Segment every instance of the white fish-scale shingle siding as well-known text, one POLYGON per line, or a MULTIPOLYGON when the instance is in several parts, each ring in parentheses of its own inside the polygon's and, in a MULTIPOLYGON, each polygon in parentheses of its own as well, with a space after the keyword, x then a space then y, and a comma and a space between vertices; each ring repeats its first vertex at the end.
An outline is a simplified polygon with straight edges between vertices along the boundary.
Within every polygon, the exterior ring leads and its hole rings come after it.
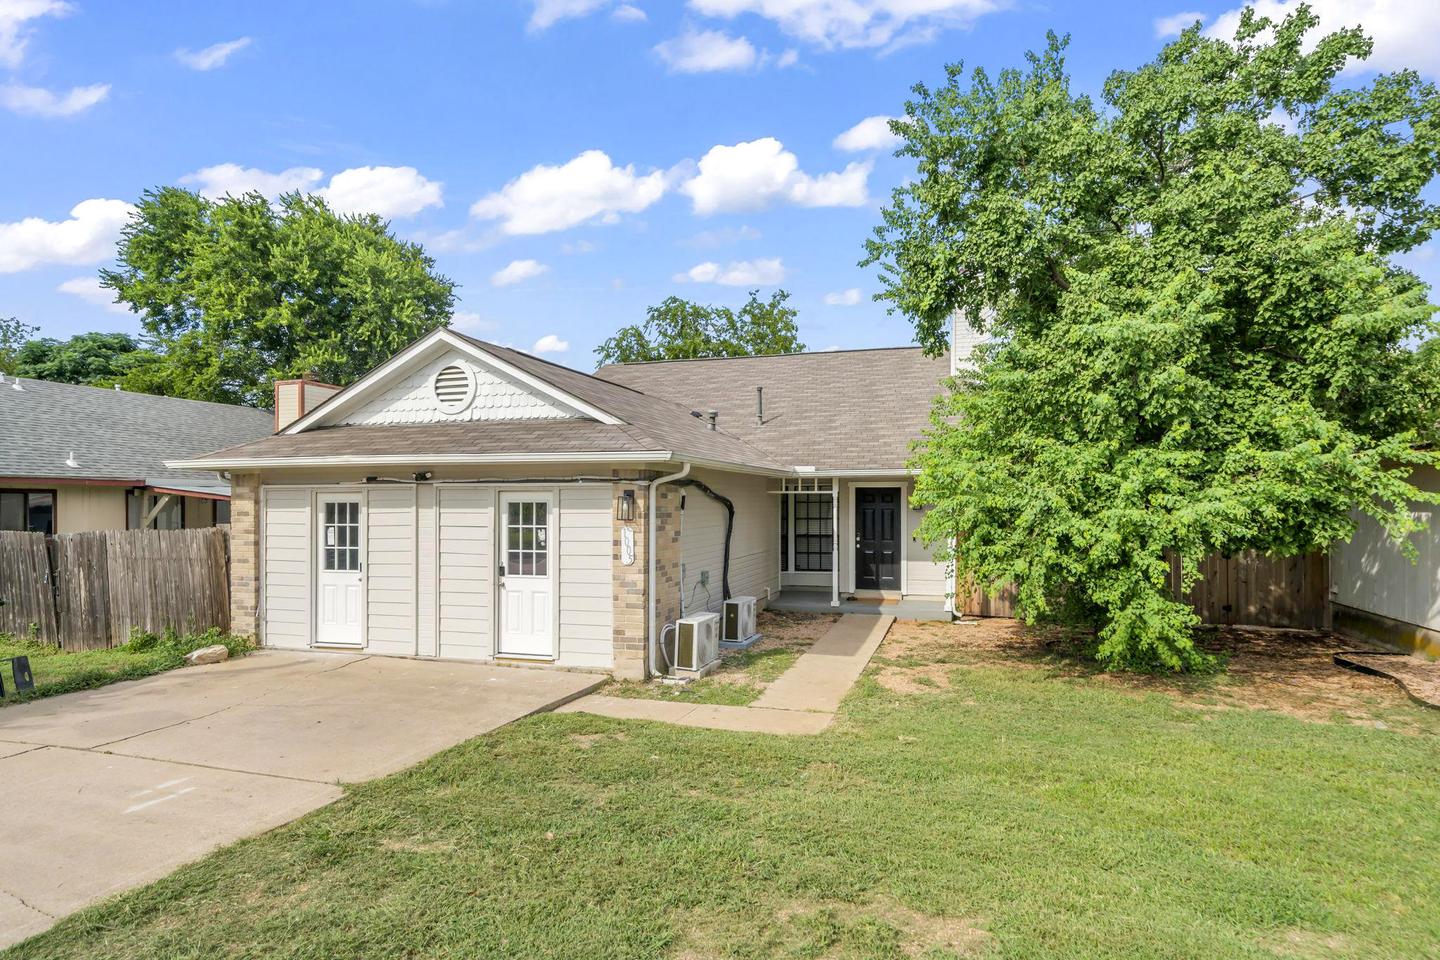
POLYGON ((525 385, 508 379, 495 370, 455 353, 449 353, 426 364, 344 418, 341 422, 353 425, 425 424, 462 420, 485 421, 512 420, 575 419, 578 414, 557 404, 525 385), (432 386, 436 374, 449 365, 458 365, 472 372, 476 385, 473 400, 464 408, 454 413, 445 412, 435 398, 432 386))

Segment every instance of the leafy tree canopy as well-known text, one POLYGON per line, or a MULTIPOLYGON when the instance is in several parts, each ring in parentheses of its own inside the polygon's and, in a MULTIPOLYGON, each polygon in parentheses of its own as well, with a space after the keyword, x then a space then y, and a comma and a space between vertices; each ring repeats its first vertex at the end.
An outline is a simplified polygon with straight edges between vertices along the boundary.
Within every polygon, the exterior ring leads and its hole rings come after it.
POLYGON ((275 206, 258 194, 212 201, 185 190, 167 187, 146 193, 119 243, 118 269, 101 271, 101 282, 140 315, 146 333, 161 355, 159 362, 141 365, 122 381, 126 388, 198 399, 255 405, 269 404, 273 380, 313 372, 328 382, 346 384, 423 334, 444 323, 454 305, 454 283, 433 271, 434 263, 418 245, 396 239, 378 216, 337 216, 318 196, 284 194, 275 206))
POLYGON ((1440 164, 1440 101, 1435 88, 1407 70, 1343 89, 1334 80, 1348 60, 1368 57, 1371 42, 1353 28, 1306 42, 1317 18, 1303 5, 1277 24, 1246 12, 1233 44, 1187 31, 1145 66, 1110 76, 1100 105, 1071 91, 1061 40, 996 78, 951 67, 942 88, 919 87, 895 129, 919 167, 915 181, 896 190, 865 261, 882 265, 887 298, 914 322, 921 343, 938 354, 953 314, 989 331, 993 341, 940 404, 917 460, 917 500, 935 505, 921 529, 933 541, 957 536, 957 572, 990 590, 1013 585, 1024 616, 1094 624, 1096 656, 1111 667, 1184 669, 1208 662, 1191 640, 1197 617, 1169 590, 1170 557, 1179 557, 1187 588, 1203 556, 1249 550, 1300 555, 1352 535, 1354 508, 1375 517, 1397 540, 1417 528, 1406 501, 1437 500, 1408 483, 1412 465, 1432 462, 1440 385, 1428 353, 1407 348, 1434 333, 1426 286, 1387 258, 1427 240, 1440 215, 1421 195, 1440 164))
POLYGON ((798 339, 797 311, 786 304, 791 294, 778 289, 767 301, 760 301, 757 291, 751 291, 748 301, 737 311, 724 307, 704 305, 673 296, 648 309, 644 324, 625 326, 595 350, 601 364, 715 357, 733 357, 800 352, 806 348, 798 339))
POLYGON ((34 332, 36 328, 23 323, 14 317, 0 317, 0 374, 15 373, 16 355, 34 332))
POLYGON ((139 365, 157 361, 157 355, 141 348, 134 338, 124 333, 91 332, 76 335, 66 340, 44 338, 28 340, 15 354, 15 372, 20 376, 55 382, 108 386, 122 379, 139 365))

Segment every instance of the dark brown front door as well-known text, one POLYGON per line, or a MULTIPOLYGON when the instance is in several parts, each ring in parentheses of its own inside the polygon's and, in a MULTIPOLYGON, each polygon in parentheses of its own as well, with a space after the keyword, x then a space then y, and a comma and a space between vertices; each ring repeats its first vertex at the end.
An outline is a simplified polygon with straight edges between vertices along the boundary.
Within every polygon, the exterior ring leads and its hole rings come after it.
POLYGON ((858 487, 856 491, 856 589, 900 590, 899 490, 894 488, 872 488, 858 487))

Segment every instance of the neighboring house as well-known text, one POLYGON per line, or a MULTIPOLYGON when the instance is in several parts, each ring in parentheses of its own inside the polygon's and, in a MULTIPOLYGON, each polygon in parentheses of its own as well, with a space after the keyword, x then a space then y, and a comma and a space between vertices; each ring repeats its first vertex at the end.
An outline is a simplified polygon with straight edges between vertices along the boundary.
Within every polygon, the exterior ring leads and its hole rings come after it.
MULTIPOLYGON (((1336 630, 1368 638, 1404 649, 1440 657, 1440 533, 1434 504, 1411 503, 1411 511, 1429 524, 1428 528, 1411 535, 1409 539, 1417 554, 1415 562, 1406 557, 1401 547, 1390 539, 1378 522, 1357 511, 1357 531, 1349 542, 1336 544, 1330 551, 1330 604, 1336 630)), ((1416 470, 1411 480, 1422 490, 1440 491, 1440 471, 1425 466, 1416 470)))
POLYGON ((405 656, 524 660, 638 676, 655 669, 656 632, 683 613, 719 609, 724 593, 770 601, 784 591, 839 606, 856 595, 946 615, 947 569, 913 536, 921 514, 910 506, 909 448, 924 428, 951 361, 904 348, 609 366, 591 376, 441 328, 292 422, 280 421, 278 435, 202 456, 171 459, 177 471, 227 471, 233 481, 232 629, 279 648, 334 647, 405 656))
POLYGON ((270 411, 6 376, 0 384, 0 530, 25 530, 50 534, 102 530, 199 527, 228 522, 230 485, 213 472, 171 469, 164 462, 269 435, 275 424, 270 411))

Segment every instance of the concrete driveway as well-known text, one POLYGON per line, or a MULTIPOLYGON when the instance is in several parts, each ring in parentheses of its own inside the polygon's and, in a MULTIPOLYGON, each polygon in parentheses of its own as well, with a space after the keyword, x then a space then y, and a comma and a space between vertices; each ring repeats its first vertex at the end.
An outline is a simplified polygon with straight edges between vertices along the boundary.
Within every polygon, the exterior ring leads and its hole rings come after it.
POLYGON ((264 651, 229 662, 0 709, 0 808, 7 822, 7 849, 0 877, 0 948, 40 932, 68 913, 119 891, 154 880, 222 845, 278 826, 340 797, 340 786, 401 770, 446 747, 584 694, 603 681, 594 675, 391 658, 264 651))

